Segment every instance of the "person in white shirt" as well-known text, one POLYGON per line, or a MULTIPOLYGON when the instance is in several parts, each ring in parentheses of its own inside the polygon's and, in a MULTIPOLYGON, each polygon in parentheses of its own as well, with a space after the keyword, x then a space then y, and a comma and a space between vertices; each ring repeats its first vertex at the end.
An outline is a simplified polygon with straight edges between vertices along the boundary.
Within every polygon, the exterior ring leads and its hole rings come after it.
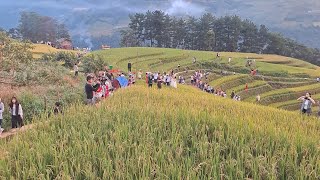
POLYGON ((138 79, 142 79, 142 75, 141 68, 138 73, 138 79))
POLYGON ((259 102, 260 102, 261 98, 259 94, 256 96, 256 101, 259 102))
POLYGON ((154 83, 157 83, 158 77, 158 73, 154 73, 153 77, 154 83))
POLYGON ((172 77, 170 82, 170 86, 174 88, 177 88, 177 82, 176 77, 172 77))
POLYGON ((75 64, 74 67, 75 76, 78 76, 79 69, 77 64, 75 64))
POLYGON ((12 128, 18 128, 19 125, 21 127, 24 126, 23 119, 23 110, 21 104, 18 102, 16 97, 12 97, 11 102, 9 105, 10 110, 9 108, 9 110, 12 118, 12 128))
POLYGON ((167 86, 170 86, 171 80, 171 76, 168 75, 166 81, 167 86))
POLYGON ((0 99, 0 135, 2 133, 4 129, 2 127, 3 115, 4 109, 4 105, 1 98, 0 99))

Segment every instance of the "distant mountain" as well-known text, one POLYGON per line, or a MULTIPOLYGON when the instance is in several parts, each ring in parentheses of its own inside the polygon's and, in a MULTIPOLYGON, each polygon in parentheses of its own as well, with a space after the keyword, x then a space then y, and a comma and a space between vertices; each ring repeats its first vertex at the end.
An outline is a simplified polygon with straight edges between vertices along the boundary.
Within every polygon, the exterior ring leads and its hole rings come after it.
POLYGON ((320 1, 316 0, 300 1, 302 0, 292 0, 288 1, 280 0, 188 0, 165 0, 161 1, 155 0, 115 0, 111 1, 107 0, 29 0, 27 1, 4 1, 0 2, 0 17, 5 17, 0 19, 0 27, 9 28, 17 26, 19 17, 19 12, 24 11, 35 11, 44 15, 52 16, 67 24, 76 42, 84 41, 89 47, 93 37, 110 37, 105 39, 112 39, 112 43, 107 41, 99 43, 118 45, 117 38, 113 37, 114 33, 119 38, 119 28, 127 26, 129 13, 143 12, 150 10, 160 9, 172 15, 183 16, 189 15, 198 16, 206 12, 210 12, 217 16, 230 15, 238 15, 243 18, 247 18, 258 24, 264 24, 271 28, 272 31, 280 32, 289 37, 310 46, 320 48, 320 9, 320 1))

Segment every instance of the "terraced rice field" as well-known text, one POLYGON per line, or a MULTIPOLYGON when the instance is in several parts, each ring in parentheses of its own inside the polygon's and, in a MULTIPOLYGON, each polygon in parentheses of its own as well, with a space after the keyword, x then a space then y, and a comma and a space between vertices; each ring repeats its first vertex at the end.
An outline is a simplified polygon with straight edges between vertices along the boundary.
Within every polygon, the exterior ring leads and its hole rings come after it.
POLYGON ((278 67, 287 68, 298 68, 304 71, 318 69, 309 64, 305 68, 302 61, 283 57, 248 54, 224 53, 222 59, 214 59, 213 53, 188 51, 144 48, 134 60, 133 55, 139 48, 126 49, 97 52, 117 68, 126 69, 127 61, 132 61, 135 68, 147 71, 167 71, 173 69, 182 76, 189 76, 197 69, 211 73, 205 81, 217 88, 221 87, 228 91, 235 90, 246 102, 237 102, 232 100, 214 96, 187 85, 179 85, 177 90, 166 86, 160 90, 155 87, 148 89, 141 79, 136 85, 116 91, 115 95, 102 102, 98 107, 77 104, 66 109, 63 114, 49 117, 45 114, 34 119, 35 124, 32 129, 17 134, 9 139, 0 141, 0 179, 320 179, 319 147, 320 121, 316 118, 301 115, 295 112, 272 108, 275 107, 297 111, 299 104, 296 99, 306 91, 313 92, 315 100, 320 98, 320 84, 310 77, 306 79, 294 77, 295 72, 291 71, 290 77, 252 76, 247 74, 219 73, 222 69, 208 69, 200 64, 192 64, 190 57, 197 56, 198 61, 223 61, 232 54, 239 59, 239 67, 244 56, 254 57, 274 68, 276 73, 278 67), (253 103, 257 94, 261 94, 261 104, 268 105, 273 107, 264 107, 253 103), (248 91, 243 91, 246 83, 250 86, 248 91), (183 67, 177 69, 177 63, 183 67))
POLYGON ((195 71, 200 69, 204 72, 210 72, 208 78, 204 80, 215 88, 221 88, 230 94, 233 89, 241 96, 243 101, 255 102, 257 94, 260 94, 261 98, 260 104, 265 105, 272 105, 280 103, 291 105, 293 103, 294 106, 287 108, 287 106, 280 105, 275 107, 293 110, 297 110, 297 106, 300 102, 292 103, 301 95, 308 91, 312 93, 320 93, 320 85, 315 81, 315 77, 320 76, 320 68, 304 61, 296 59, 274 55, 266 55, 247 53, 240 53, 222 52, 220 58, 216 58, 216 52, 209 52, 182 50, 158 48, 123 48, 121 49, 115 49, 93 52, 102 57, 108 62, 118 68, 126 70, 128 61, 133 62, 133 70, 136 71, 140 69, 144 71, 155 71, 164 72, 173 69, 177 72, 179 76, 184 76, 188 84, 190 81, 190 77, 195 71), (210 69, 200 64, 203 62, 214 62, 222 64, 227 64, 232 67, 240 67, 244 68, 248 58, 255 61, 256 66, 260 72, 268 72, 269 76, 257 76, 253 77, 248 74, 240 74, 232 75, 232 72, 227 76, 220 74, 221 69, 210 69), (290 77, 284 77, 272 76, 272 74, 278 72, 287 72, 290 77), (304 74, 310 76, 309 78, 299 78, 294 75, 304 74), (196 57, 198 63, 194 64, 192 63, 193 57, 196 57), (248 83, 249 91, 244 91, 246 82, 248 83), (228 57, 232 57, 232 62, 228 64, 228 57), (179 64, 182 68, 176 68, 179 64))
POLYGON ((0 179, 154 179, 309 179, 318 179, 320 171, 319 151, 319 132, 320 122, 315 118, 302 116, 297 113, 266 107, 256 106, 249 103, 238 102, 210 95, 187 86, 181 86, 177 89, 164 88, 160 91, 155 88, 148 88, 142 85, 136 86, 121 90, 101 104, 99 108, 80 105, 74 106, 67 110, 63 116, 42 117, 34 121, 39 122, 35 128, 18 135, 7 141, 0 141, 0 179))
POLYGON ((221 52, 221 58, 217 59, 216 56, 216 52, 200 51, 183 50, 160 48, 115 48, 117 49, 103 50, 94 52, 94 54, 100 55, 102 57, 111 64, 120 69, 126 69, 128 61, 132 61, 134 70, 138 70, 141 69, 145 71, 167 71, 178 66, 179 63, 181 66, 192 65, 192 58, 196 57, 198 62, 215 61, 222 63, 228 63, 228 58, 232 57, 231 66, 244 66, 248 58, 256 60, 258 69, 262 72, 273 72, 286 71, 290 74, 299 74, 304 73, 313 76, 320 76, 320 68, 316 66, 298 59, 291 58, 274 55, 263 55, 248 53, 221 52), (282 61, 282 64, 278 63, 282 61))

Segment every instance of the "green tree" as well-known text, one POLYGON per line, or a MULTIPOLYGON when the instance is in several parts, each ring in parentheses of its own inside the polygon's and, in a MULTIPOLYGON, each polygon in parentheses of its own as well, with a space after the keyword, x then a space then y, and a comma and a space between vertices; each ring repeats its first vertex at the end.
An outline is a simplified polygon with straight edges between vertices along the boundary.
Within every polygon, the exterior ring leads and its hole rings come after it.
POLYGON ((269 31, 267 27, 264 25, 260 25, 258 36, 258 40, 257 45, 258 43, 259 52, 257 53, 262 53, 265 49, 267 46, 269 41, 268 38, 269 34, 268 30, 269 31))
POLYGON ((154 40, 155 42, 154 35, 154 28, 155 30, 153 19, 153 15, 151 11, 147 11, 145 17, 144 30, 145 38, 149 43, 150 41, 150 45, 148 46, 153 47, 154 45, 154 40))
POLYGON ((218 18, 214 23, 214 27, 213 29, 215 33, 215 50, 218 51, 222 51, 226 49, 226 41, 227 37, 226 35, 224 21, 222 18, 218 18))
POLYGON ((64 25, 66 24, 60 23, 62 24, 58 24, 57 27, 57 37, 55 38, 59 39, 63 38, 68 39, 70 40, 71 38, 68 30, 66 26, 64 25))
POLYGON ((182 18, 178 19, 170 16, 161 11, 147 11, 145 14, 141 13, 130 17, 129 31, 121 31, 122 39, 121 46, 150 46, 178 48, 198 50, 217 51, 234 51, 258 53, 267 53, 288 56, 296 58, 305 59, 309 62, 320 65, 320 50, 307 47, 293 40, 276 33, 270 33, 267 27, 263 25, 258 26, 249 20, 242 20, 237 16, 228 16, 216 18, 210 13, 203 14, 200 18, 190 17, 186 19, 182 18))
POLYGON ((171 27, 172 19, 167 13, 164 18, 164 26, 162 40, 163 38, 163 47, 169 48, 170 46, 171 48, 171 40, 172 34, 173 32, 171 27))
POLYGON ((165 26, 165 13, 163 11, 157 10, 153 12, 152 13, 152 20, 153 24, 154 38, 157 45, 157 47, 163 47, 164 41, 163 41, 165 26))
POLYGON ((138 39, 137 39, 135 34, 133 30, 131 29, 127 29, 129 30, 122 30, 120 31, 121 35, 121 39, 120 46, 123 47, 136 47, 140 45, 140 43, 138 39))
POLYGON ((185 47, 185 39, 187 34, 186 29, 186 24, 184 20, 182 18, 178 19, 173 18, 171 25, 171 30, 172 30, 171 34, 172 40, 172 47, 176 48, 180 48, 184 49, 185 47))
POLYGON ((97 56, 92 54, 88 56, 85 56, 82 61, 83 62, 82 66, 85 73, 92 73, 92 72, 97 74, 99 72, 97 71, 105 70, 105 66, 108 66, 108 64, 101 56, 97 56))
POLYGON ((198 36, 198 30, 197 32, 198 21, 195 17, 189 16, 186 22, 186 37, 185 44, 187 49, 195 49, 196 47, 198 36))
POLYGON ((258 29, 256 25, 252 22, 248 20, 244 20, 242 24, 241 37, 240 50, 242 52, 251 52, 258 53, 260 49, 259 50, 258 35, 258 29))
POLYGON ((145 32, 144 34, 145 28, 145 22, 146 16, 142 13, 137 13, 134 15, 130 15, 129 17, 130 19, 129 28, 132 30, 125 33, 122 31, 122 35, 126 35, 128 38, 128 34, 129 35, 133 38, 137 39, 138 43, 141 44, 145 44, 145 32))
POLYGON ((209 46, 212 44, 214 44, 214 38, 211 37, 214 37, 214 33, 212 33, 213 29, 214 21, 215 20, 214 16, 210 13, 205 13, 205 14, 201 16, 199 21, 198 28, 198 49, 201 50, 211 50, 214 48, 209 46), (211 38, 212 39, 207 39, 207 38, 211 38))
POLYGON ((13 76, 12 77, 15 75, 16 71, 23 69, 23 68, 22 64, 27 65, 31 62, 33 58, 32 55, 32 51, 31 53, 32 46, 30 43, 26 42, 22 42, 9 38, 4 32, 0 32, 0 45, 1 43, 0 50, 0 60, 1 64, 0 68, 3 70, 11 72, 13 76))
POLYGON ((64 24, 59 24, 56 19, 47 16, 43 16, 37 13, 33 12, 21 12, 20 17, 18 29, 21 34, 22 38, 26 40, 30 40, 32 42, 43 41, 47 41, 56 42, 56 40, 62 38, 66 38, 70 39, 70 36, 68 31, 64 24))

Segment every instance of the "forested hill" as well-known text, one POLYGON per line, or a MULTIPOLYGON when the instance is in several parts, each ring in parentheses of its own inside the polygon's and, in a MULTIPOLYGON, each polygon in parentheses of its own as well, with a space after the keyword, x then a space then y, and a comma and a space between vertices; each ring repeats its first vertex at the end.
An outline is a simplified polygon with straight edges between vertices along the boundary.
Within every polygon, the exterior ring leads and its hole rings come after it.
POLYGON ((314 64, 320 65, 320 53, 319 49, 310 48, 291 39, 285 37, 278 33, 270 32, 268 28, 264 25, 258 25, 247 19, 244 20, 237 16, 226 16, 218 18, 209 13, 205 13, 199 18, 190 17, 186 18, 178 18, 169 15, 159 10, 154 11, 148 11, 145 13, 137 13, 130 16, 130 21, 128 30, 121 31, 122 36, 121 45, 126 47, 135 46, 144 46, 157 47, 176 48, 196 50, 217 51, 240 52, 244 52, 268 54, 274 54, 302 59, 314 64))

